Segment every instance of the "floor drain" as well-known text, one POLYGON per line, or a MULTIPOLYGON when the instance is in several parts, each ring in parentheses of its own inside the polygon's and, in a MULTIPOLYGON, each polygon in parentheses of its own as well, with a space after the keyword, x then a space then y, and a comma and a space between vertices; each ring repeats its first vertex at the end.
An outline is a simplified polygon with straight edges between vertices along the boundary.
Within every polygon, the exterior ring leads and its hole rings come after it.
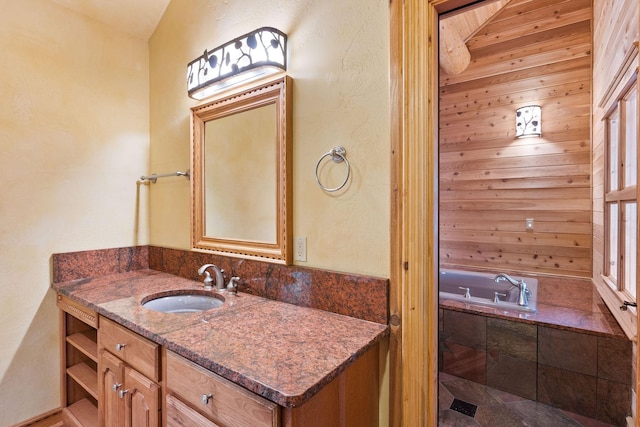
POLYGON ((475 415, 478 406, 455 398, 450 407, 450 409, 458 412, 473 418, 475 415))

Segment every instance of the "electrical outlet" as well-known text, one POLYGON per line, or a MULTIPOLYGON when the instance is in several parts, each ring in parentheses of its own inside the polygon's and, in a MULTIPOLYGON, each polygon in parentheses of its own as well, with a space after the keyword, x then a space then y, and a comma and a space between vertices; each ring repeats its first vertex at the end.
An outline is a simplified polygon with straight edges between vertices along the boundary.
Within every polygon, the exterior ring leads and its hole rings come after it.
POLYGON ((525 226, 526 230, 534 230, 534 219, 532 218, 528 218, 526 219, 525 220, 525 226))
POLYGON ((294 258, 295 261, 299 261, 306 262, 307 258, 306 237, 295 237, 294 258))

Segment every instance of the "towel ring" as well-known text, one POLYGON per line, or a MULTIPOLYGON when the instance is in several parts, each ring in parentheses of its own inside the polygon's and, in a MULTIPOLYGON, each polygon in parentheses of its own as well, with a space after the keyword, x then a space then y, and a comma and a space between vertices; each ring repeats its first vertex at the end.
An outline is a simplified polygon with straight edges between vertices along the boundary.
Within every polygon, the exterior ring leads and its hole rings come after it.
POLYGON ((325 191, 330 192, 334 192, 339 190, 343 188, 346 184, 349 179, 350 175, 350 165, 346 157, 346 150, 341 146, 336 146, 322 156, 321 156, 316 165, 315 174, 316 180, 319 186, 325 191), (333 188, 329 188, 323 185, 320 181, 318 172, 320 164, 324 158, 330 156, 335 163, 340 163, 344 161, 347 168, 347 173, 345 178, 343 182, 338 186, 333 188))

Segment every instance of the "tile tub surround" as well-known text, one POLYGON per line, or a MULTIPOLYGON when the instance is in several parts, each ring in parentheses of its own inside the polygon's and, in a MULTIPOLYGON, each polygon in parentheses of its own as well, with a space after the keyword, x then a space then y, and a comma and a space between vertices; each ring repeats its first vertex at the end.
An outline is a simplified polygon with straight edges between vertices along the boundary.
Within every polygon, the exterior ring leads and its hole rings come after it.
POLYGON ((305 307, 315 308, 387 325, 389 314, 389 284, 387 279, 295 266, 288 266, 204 253, 151 246, 132 247, 65 253, 52 255, 52 276, 55 283, 144 269, 148 268, 192 280, 202 282, 202 277, 197 274, 198 267, 211 262, 226 271, 226 277, 237 276, 241 278, 238 287, 239 291, 266 298, 305 307))
MULTIPOLYGON (((531 319, 489 317, 466 311, 452 310, 441 307, 440 358, 442 372, 458 376, 485 385, 604 422, 616 425, 625 425, 625 418, 630 412, 632 380, 632 344, 621 331, 614 330, 608 335, 600 322, 593 322, 594 330, 579 330, 576 326, 537 324, 531 319)), ((583 319, 580 325, 590 324, 583 319)))
POLYGON ((385 325, 316 309, 288 304, 241 292, 236 296, 227 295, 225 304, 221 308, 195 313, 170 314, 157 312, 143 308, 140 303, 146 296, 172 289, 202 289, 201 283, 162 272, 147 269, 90 278, 83 278, 52 284, 54 290, 90 308, 103 315, 226 378, 282 406, 291 407, 299 406, 341 373, 360 356, 386 338, 390 330, 385 325))

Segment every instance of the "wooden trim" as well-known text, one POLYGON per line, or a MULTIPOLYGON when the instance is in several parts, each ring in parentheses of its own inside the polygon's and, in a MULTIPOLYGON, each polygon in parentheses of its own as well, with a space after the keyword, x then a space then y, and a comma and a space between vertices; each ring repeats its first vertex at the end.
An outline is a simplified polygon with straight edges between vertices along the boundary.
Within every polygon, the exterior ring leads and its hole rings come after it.
POLYGON ((633 201, 637 200, 637 186, 633 185, 625 188, 621 190, 617 190, 611 191, 605 194, 605 202, 616 202, 618 201, 623 202, 633 201))
POLYGON ((93 327, 96 328, 98 327, 98 318, 97 314, 93 311, 87 309, 80 304, 64 296, 59 294, 57 297, 57 304, 60 309, 84 322, 93 327))
POLYGON ((391 413, 393 426, 412 426, 437 425, 438 404, 437 365, 438 308, 437 301, 438 247, 437 191, 438 181, 437 136, 438 122, 438 14, 474 3, 470 0, 431 0, 427 3, 420 0, 396 0, 391 2, 391 48, 392 192, 391 318, 392 326, 391 351, 392 368, 391 383, 391 413))
POLYGON ((402 185, 403 162, 402 143, 402 108, 403 104, 402 91, 402 65, 403 61, 402 50, 403 35, 402 18, 403 5, 402 0, 390 0, 390 118, 391 122, 390 131, 391 165, 390 184, 390 284, 389 296, 390 324, 389 359, 390 367, 389 384, 389 425, 393 427, 402 427, 402 403, 403 399, 402 376, 402 287, 401 283, 402 247, 402 223, 399 219, 402 206, 402 197, 404 193, 402 185))
MULTIPOLYGON (((60 359, 59 364, 60 386, 60 402, 61 408, 67 407, 67 391, 66 368, 67 357, 66 346, 67 348, 66 341, 66 312, 62 309, 58 310, 59 334, 59 349, 60 359)), ((57 295, 58 302, 60 299, 60 295, 57 295)))
POLYGON ((293 207, 291 202, 292 190, 291 170, 292 166, 291 148, 292 140, 292 78, 285 75, 274 80, 205 103, 191 108, 190 126, 191 138, 191 247, 194 251, 246 258, 287 265, 291 263, 293 253, 291 216, 293 207), (267 242, 210 236, 206 235, 205 189, 204 180, 204 138, 206 122, 271 104, 275 105, 276 115, 276 216, 275 223, 276 231, 275 242, 267 242))
MULTIPOLYGON (((640 329, 640 316, 637 315, 637 310, 636 308, 635 331, 636 329, 635 350, 636 359, 635 362, 635 410, 632 414, 632 418, 627 420, 627 424, 634 423, 636 426, 640 424, 640 418, 637 413, 640 403, 640 351, 638 351, 638 343, 637 334, 640 329)), ((637 279, 640 275, 640 263, 637 259, 636 264, 636 300, 640 290, 640 284, 637 279)), ((640 216, 636 217, 636 246, 640 241, 640 216)), ((640 111, 640 81, 636 78, 635 84, 638 91, 637 101, 637 111, 640 111)), ((640 6, 636 17, 637 27, 637 34, 640 34, 640 6)), ((636 149, 636 168, 640 161, 640 149, 636 149)), ((640 200, 640 185, 636 185, 636 200, 640 200)), ((638 115, 636 125, 638 130, 640 130, 640 114, 638 115)), ((640 49, 640 41, 636 40, 635 45, 636 50, 640 49)), ((637 148, 640 144, 640 131, 638 132, 637 148)), ((637 181, 640 180, 640 176, 637 176, 637 181)), ((638 53, 635 57, 638 58, 638 53)), ((639 66, 637 62, 636 67, 639 66)))
POLYGON ((637 332, 636 327, 638 320, 637 313, 630 309, 624 311, 619 308, 622 304, 623 298, 621 298, 622 293, 613 291, 607 284, 607 280, 605 277, 601 277, 601 281, 594 281, 594 284, 598 293, 612 313, 618 323, 625 333, 629 340, 633 341, 637 341, 637 332))
POLYGON ((617 92, 616 90, 624 79, 625 76, 635 63, 635 69, 637 73, 638 67, 637 60, 639 49, 639 42, 635 41, 627 53, 620 67, 611 82, 597 107, 604 108, 610 104, 611 104, 613 95, 617 92))
POLYGON ((30 419, 14 425, 12 427, 50 427, 58 426, 62 425, 61 416, 62 408, 57 408, 39 415, 30 419))

